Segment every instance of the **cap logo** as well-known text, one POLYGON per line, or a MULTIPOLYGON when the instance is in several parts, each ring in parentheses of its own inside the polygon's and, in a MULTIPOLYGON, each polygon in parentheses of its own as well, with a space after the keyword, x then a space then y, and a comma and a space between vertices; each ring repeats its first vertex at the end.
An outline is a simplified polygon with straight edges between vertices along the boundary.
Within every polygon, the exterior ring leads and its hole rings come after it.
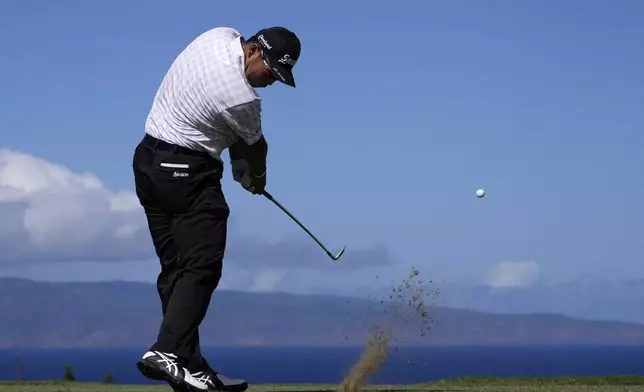
POLYGON ((258 36, 258 40, 268 49, 272 49, 272 47, 267 41, 262 34, 258 36))
POLYGON ((283 57, 277 61, 283 64, 287 64, 291 66, 295 66, 296 62, 296 60, 293 60, 290 56, 289 54, 284 54, 283 57))

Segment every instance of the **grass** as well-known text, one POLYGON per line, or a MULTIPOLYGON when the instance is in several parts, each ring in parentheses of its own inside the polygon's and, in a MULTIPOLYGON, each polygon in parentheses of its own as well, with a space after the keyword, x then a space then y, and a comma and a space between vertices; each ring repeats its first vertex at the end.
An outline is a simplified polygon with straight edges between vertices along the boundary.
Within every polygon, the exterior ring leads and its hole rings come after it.
MULTIPOLYGON (((563 377, 525 378, 497 378, 479 377, 450 379, 434 382, 406 385, 369 385, 361 390, 365 392, 399 392, 408 391, 412 392, 433 391, 526 392, 605 392, 632 391, 644 392, 644 376, 608 376, 600 377, 578 376, 567 376, 563 377)), ((155 392, 172 391, 169 387, 163 384, 151 386, 141 385, 129 385, 52 381, 41 382, 0 382, 0 392, 155 392)), ((338 384, 258 384, 249 386, 248 392, 338 392, 340 387, 338 384)))

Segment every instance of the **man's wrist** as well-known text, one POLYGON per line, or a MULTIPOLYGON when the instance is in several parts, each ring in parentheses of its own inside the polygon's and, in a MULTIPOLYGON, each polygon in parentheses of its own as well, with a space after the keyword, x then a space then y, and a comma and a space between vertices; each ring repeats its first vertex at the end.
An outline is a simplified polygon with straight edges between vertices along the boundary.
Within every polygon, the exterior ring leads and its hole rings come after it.
POLYGON ((252 172, 251 171, 251 175, 256 178, 261 178, 265 176, 266 174, 266 168, 263 168, 265 169, 261 172, 260 171, 252 172))
POLYGON ((242 160, 243 156, 239 142, 234 142, 229 148, 229 153, 230 159, 231 161, 235 161, 242 160))
POLYGON ((266 168, 267 144, 263 135, 258 141, 250 146, 247 156, 245 157, 249 165, 251 176, 255 178, 263 178, 266 174, 266 168))

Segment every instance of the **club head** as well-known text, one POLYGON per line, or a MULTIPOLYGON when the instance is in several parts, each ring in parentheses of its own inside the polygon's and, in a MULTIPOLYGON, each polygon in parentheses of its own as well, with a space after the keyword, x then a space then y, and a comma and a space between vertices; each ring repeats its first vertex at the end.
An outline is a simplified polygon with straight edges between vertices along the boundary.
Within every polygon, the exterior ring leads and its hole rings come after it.
POLYGON ((346 244, 338 253, 336 256, 333 256, 333 255, 329 253, 329 255, 334 261, 339 259, 342 256, 345 251, 346 247, 346 244))

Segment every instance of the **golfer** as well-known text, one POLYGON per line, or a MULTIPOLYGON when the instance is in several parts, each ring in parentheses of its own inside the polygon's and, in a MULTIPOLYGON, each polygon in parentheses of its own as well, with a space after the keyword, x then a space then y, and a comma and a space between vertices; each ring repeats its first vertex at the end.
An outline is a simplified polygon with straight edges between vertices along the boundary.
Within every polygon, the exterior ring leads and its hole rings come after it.
MULTIPOLYGON (((157 282, 163 317, 157 339, 136 365, 143 374, 150 379, 167 381, 176 391, 210 390, 243 391, 248 387, 244 380, 230 380, 212 369, 200 352, 199 327, 206 314, 212 294, 220 281, 226 244, 229 209, 220 184, 224 169, 221 153, 228 147, 233 178, 252 194, 261 194, 264 190, 267 174, 266 162, 267 146, 261 124, 261 101, 255 89, 272 85, 276 80, 295 88, 292 70, 300 55, 301 46, 298 37, 286 28, 274 27, 261 30, 246 41, 236 29, 220 27, 205 32, 188 45, 174 61, 158 89, 146 122, 144 138, 134 150, 133 165, 136 193, 147 217, 150 233, 161 267, 157 282)), ((218 315, 220 322, 226 322, 226 315, 218 315)))

